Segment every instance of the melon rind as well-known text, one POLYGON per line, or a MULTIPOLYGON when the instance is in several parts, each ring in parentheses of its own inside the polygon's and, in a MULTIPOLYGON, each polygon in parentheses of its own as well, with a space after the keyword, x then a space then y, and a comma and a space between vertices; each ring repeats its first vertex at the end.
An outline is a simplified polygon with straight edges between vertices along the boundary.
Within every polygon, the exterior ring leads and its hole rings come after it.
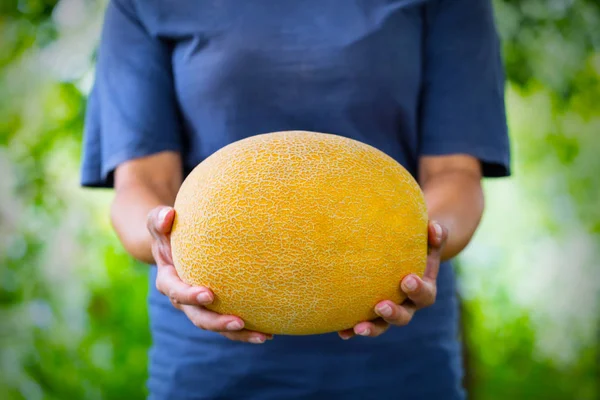
POLYGON ((298 335, 320 334, 347 329, 359 322, 376 318, 373 308, 379 301, 387 299, 400 303, 405 299, 399 288, 400 279, 412 272, 422 277, 426 265, 428 216, 422 191, 412 175, 394 159, 374 147, 339 135, 302 131, 287 131, 255 135, 225 146, 200 163, 186 178, 179 191, 174 206, 176 213, 171 236, 173 262, 181 279, 189 284, 209 287, 215 293, 215 302, 207 308, 220 313, 236 315, 243 319, 247 329, 273 334, 298 335))

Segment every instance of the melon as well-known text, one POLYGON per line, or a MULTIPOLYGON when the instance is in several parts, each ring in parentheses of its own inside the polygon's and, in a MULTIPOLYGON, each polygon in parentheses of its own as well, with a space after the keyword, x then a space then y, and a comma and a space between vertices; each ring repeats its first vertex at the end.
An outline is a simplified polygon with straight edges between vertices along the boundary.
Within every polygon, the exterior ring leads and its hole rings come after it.
POLYGON ((208 308, 219 313, 240 316, 249 330, 282 335, 309 335, 340 331, 376 317, 373 306, 386 299, 399 303, 405 299, 399 287, 402 278, 412 273, 422 276, 426 265, 428 218, 423 193, 412 175, 394 159, 370 145, 334 134, 302 131, 286 131, 254 135, 223 147, 198 164, 185 179, 177 195, 174 207, 176 212, 171 237, 173 261, 180 278, 189 285, 204 285, 215 293, 215 301, 208 308))

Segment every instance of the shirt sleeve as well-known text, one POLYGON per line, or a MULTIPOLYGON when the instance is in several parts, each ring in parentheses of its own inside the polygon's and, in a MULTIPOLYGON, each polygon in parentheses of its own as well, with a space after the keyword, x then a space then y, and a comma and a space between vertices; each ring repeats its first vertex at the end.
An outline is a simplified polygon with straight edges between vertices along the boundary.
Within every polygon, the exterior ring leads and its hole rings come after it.
POLYGON ((86 111, 81 172, 81 185, 89 187, 113 187, 113 170, 124 161, 168 150, 181 152, 181 131, 170 61, 170 52, 167 45, 149 33, 138 16, 132 0, 111 0, 107 7, 97 57, 95 81, 89 97, 86 111))
POLYGON ((498 36, 495 25, 491 0, 432 0, 425 8, 425 24, 424 72, 420 122, 421 127, 420 146, 422 155, 469 154, 480 160, 485 177, 500 177, 510 175, 510 150, 504 100, 504 86, 505 80, 498 36))

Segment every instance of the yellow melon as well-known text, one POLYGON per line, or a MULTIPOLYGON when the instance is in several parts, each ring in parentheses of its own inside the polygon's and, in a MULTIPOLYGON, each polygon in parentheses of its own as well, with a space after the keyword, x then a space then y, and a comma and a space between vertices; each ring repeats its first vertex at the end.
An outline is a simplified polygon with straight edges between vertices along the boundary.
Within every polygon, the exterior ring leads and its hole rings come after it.
POLYGON ((399 287, 400 280, 409 273, 423 274, 427 255, 427 213, 422 191, 412 176, 396 161, 382 152, 364 143, 336 135, 302 131, 287 131, 256 135, 225 146, 198 165, 185 180, 178 193, 174 207, 176 212, 171 239, 174 264, 181 279, 189 284, 208 286, 217 296, 210 309, 220 313, 236 315, 244 320, 248 329, 275 334, 300 335, 327 333, 349 328, 359 322, 376 318, 373 307, 386 298, 400 303, 404 298, 399 287))

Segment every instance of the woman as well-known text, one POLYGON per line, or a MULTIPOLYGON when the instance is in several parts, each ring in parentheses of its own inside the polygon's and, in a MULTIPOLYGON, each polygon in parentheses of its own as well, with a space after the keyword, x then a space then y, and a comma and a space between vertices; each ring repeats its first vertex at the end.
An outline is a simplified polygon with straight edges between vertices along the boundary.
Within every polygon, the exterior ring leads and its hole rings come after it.
POLYGON ((268 0, 247 1, 113 0, 108 7, 98 54, 96 82, 88 106, 82 173, 82 185, 116 188, 111 217, 118 236, 131 256, 155 266, 150 269, 149 307, 153 345, 151 349, 148 388, 152 399, 462 399, 461 365, 454 277, 450 261, 467 245, 480 220, 484 204, 480 178, 509 175, 509 149, 505 122, 501 57, 489 0, 312 0, 299 2, 268 0), (171 263, 169 233, 174 211, 170 208, 184 176, 203 159, 225 145, 251 135, 282 130, 310 130, 347 136, 377 147, 404 165, 420 181, 430 212, 430 253, 425 279, 409 275, 400 284, 410 299, 401 306, 385 300, 375 308, 381 318, 335 334, 301 337, 272 337, 245 329, 239 317, 214 314, 204 308, 214 297, 208 288, 189 287, 179 279, 171 263))

